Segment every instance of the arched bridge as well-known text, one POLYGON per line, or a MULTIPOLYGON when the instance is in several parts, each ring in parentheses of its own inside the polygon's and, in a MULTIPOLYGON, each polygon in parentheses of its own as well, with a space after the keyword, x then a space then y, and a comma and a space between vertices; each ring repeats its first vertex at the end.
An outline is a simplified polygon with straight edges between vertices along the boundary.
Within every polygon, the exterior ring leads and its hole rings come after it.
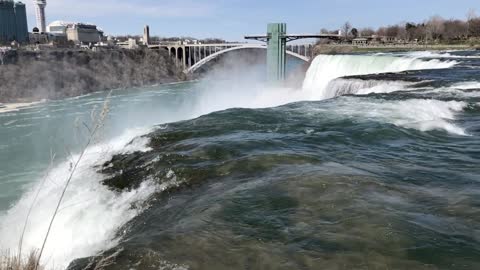
MULTIPOLYGON (((169 43, 165 44, 149 45, 149 48, 154 49, 161 49, 168 50, 170 56, 176 60, 177 64, 181 66, 186 73, 193 73, 202 66, 214 59, 226 53, 234 51, 249 49, 267 49, 267 45, 260 44, 240 43, 230 43, 208 44, 194 44, 169 43)), ((287 46, 286 53, 303 61, 307 62, 312 58, 313 52, 313 44, 304 44, 302 45, 291 45, 287 46)))

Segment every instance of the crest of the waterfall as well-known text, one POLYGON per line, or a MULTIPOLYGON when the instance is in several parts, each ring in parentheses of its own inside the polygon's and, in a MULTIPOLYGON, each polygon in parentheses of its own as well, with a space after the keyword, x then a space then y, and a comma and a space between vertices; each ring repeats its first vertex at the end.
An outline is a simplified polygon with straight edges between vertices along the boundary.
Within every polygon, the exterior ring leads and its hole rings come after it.
MULTIPOLYGON (((341 88, 329 87, 331 82, 336 79, 348 76, 384 73, 399 72, 411 70, 438 69, 450 68, 458 63, 455 61, 442 61, 438 59, 423 60, 418 58, 381 55, 320 55, 315 58, 307 72, 303 85, 303 90, 309 93, 310 99, 317 100, 332 98, 343 94, 341 88)), ((349 89, 347 94, 359 94, 353 89, 349 89)), ((364 89, 365 84, 358 84, 360 88, 358 90, 364 89)), ((385 92, 392 92, 385 88, 385 92)))

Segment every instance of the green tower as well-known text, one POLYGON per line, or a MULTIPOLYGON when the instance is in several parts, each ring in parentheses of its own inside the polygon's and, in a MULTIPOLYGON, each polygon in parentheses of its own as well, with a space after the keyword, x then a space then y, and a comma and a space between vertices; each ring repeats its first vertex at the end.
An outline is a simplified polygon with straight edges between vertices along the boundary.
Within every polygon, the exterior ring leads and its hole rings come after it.
POLYGON ((286 35, 287 29, 286 23, 272 23, 268 24, 267 35, 268 39, 267 60, 267 77, 269 82, 280 82, 285 79, 286 65, 286 35))

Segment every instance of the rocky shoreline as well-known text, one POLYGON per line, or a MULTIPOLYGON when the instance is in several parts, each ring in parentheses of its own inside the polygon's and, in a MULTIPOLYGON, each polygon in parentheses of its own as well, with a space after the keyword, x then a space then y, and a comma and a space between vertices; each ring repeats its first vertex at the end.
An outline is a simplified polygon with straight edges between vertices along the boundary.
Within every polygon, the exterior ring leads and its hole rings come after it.
POLYGON ((168 83, 184 81, 187 77, 168 55, 167 51, 139 50, 120 50, 91 51, 77 50, 58 50, 33 52, 29 51, 10 51, 4 58, 4 64, 0 66, 0 102, 5 103, 33 102, 45 99, 50 100, 82 95, 98 91, 163 83, 168 83))

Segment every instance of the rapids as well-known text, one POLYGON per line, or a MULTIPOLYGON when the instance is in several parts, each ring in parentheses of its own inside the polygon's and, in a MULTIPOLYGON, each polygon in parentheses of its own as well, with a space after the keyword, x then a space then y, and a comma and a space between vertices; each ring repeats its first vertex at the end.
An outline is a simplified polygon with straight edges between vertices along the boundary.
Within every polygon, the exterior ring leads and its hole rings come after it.
MULTIPOLYGON (((109 114, 100 138, 88 150, 70 187, 46 248, 45 264, 64 268, 77 258, 116 254, 112 267, 146 269, 239 269, 264 267, 268 269, 316 269, 324 267, 415 269, 474 269, 480 267, 480 241, 478 237, 480 193, 480 80, 480 61, 478 52, 448 52, 448 54, 427 53, 319 56, 311 64, 301 89, 266 87, 264 83, 239 74, 225 81, 212 78, 197 82, 114 91, 110 97, 109 114)), ((77 156, 85 139, 80 123, 89 121, 91 111, 104 103, 106 93, 96 93, 81 97, 49 102, 15 112, 0 114, 0 249, 16 249, 26 215, 36 193, 40 191, 27 228, 24 243, 25 250, 39 247, 72 160, 77 156), (52 169, 48 171, 50 151, 58 153, 52 169)))

